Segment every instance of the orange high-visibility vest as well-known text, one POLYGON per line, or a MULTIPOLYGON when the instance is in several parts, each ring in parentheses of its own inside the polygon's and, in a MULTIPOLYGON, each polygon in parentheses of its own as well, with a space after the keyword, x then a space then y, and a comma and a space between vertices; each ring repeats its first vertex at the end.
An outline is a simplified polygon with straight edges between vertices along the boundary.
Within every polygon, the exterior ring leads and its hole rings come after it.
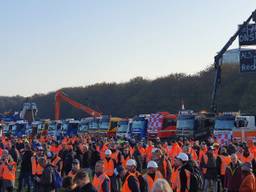
POLYGON ((107 179, 109 180, 108 184, 109 182, 109 190, 110 188, 110 181, 107 175, 103 174, 101 174, 98 178, 95 174, 93 180, 93 182, 92 183, 95 188, 96 188, 97 192, 103 192, 102 185, 106 178, 107 179))
MULTIPOLYGON (((175 192, 180 192, 181 190, 180 172, 180 168, 177 168, 174 173, 176 175, 174 176, 173 176, 171 184, 172 184, 172 189, 175 190, 177 191, 175 192)), ((186 176, 187 180, 186 184, 186 188, 185 192, 189 192, 190 188, 191 176, 191 172, 185 169, 184 171, 185 171, 186 176)))
POLYGON ((155 177, 153 181, 152 177, 147 174, 144 175, 144 179, 145 179, 148 185, 148 188, 149 192, 151 192, 152 189, 155 181, 158 179, 162 179, 163 177, 161 173, 159 173, 161 172, 157 170, 155 174, 155 177))
POLYGON ((61 159, 58 155, 57 157, 54 158, 51 162, 52 165, 55 166, 56 166, 61 159))
POLYGON ((2 176, 3 180, 14 181, 15 181, 16 173, 16 164, 15 162, 12 162, 8 163, 8 165, 3 165, 3 171, 2 176), (10 170, 9 171, 9 166, 12 166, 12 169, 10 170))
POLYGON ((132 189, 129 188, 128 181, 129 177, 133 176, 136 180, 138 184, 139 187, 139 181, 135 174, 131 173, 129 173, 129 174, 126 178, 123 184, 121 191, 124 192, 132 192, 132 189))
POLYGON ((174 169, 176 168, 174 168, 171 176, 171 181, 170 181, 172 189, 175 191, 177 189, 178 181, 179 172, 179 168, 174 169))
POLYGON ((243 155, 240 157, 240 161, 243 163, 251 163, 254 158, 252 154, 251 153, 248 157, 244 157, 243 155))
POLYGON ((126 167, 126 164, 129 159, 131 159, 131 156, 129 155, 125 158, 124 156, 122 159, 122 163, 123 167, 126 167))
POLYGON ((231 157, 229 156, 225 156, 221 155, 219 156, 221 160, 220 174, 223 176, 225 175, 226 169, 229 165, 231 162, 231 157))
POLYGON ((111 154, 111 158, 115 160, 117 163, 118 161, 118 157, 119 153, 120 152, 116 151, 115 152, 111 154))
POLYGON ((41 166, 37 161, 36 157, 31 157, 32 167, 32 175, 38 175, 38 176, 42 175, 43 171, 43 167, 41 167, 41 166))
POLYGON ((104 160, 104 167, 105 167, 104 171, 105 169, 104 173, 108 176, 110 177, 113 176, 114 172, 114 165, 115 167, 114 162, 111 158, 109 161, 105 159, 104 160))

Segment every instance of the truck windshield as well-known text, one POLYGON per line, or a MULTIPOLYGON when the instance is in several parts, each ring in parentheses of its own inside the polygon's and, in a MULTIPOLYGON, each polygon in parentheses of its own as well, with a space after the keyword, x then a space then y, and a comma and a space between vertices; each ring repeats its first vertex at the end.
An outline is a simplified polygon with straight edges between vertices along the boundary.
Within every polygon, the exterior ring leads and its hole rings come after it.
POLYGON ((89 129, 98 129, 98 125, 99 126, 97 121, 92 121, 90 122, 89 123, 89 129))
POLYGON ((234 127, 234 121, 232 120, 223 120, 217 119, 216 121, 215 119, 215 124, 214 129, 217 130, 232 130, 234 127))
POLYGON ((135 120, 134 122, 133 120, 132 126, 132 130, 135 131, 143 130, 144 128, 144 121, 140 120, 135 120))
POLYGON ((109 119, 102 119, 99 125, 99 128, 104 130, 108 130, 109 128, 109 119))
POLYGON ((128 127, 128 121, 122 121, 118 123, 119 127, 118 128, 118 132, 121 133, 125 133, 127 131, 128 127))
POLYGON ((195 120, 191 118, 190 119, 180 118, 182 119, 178 119, 177 122, 177 129, 192 129, 194 128, 195 120))
POLYGON ((77 123, 69 123, 68 126, 68 130, 72 131, 71 130, 73 131, 78 130, 79 124, 77 123))

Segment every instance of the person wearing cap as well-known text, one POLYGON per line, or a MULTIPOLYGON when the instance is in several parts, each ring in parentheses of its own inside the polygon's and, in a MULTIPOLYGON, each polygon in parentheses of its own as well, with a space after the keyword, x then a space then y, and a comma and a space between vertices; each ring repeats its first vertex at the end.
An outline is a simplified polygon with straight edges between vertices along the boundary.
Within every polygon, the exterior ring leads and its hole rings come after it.
POLYGON ((201 164, 202 171, 204 176, 204 191, 206 191, 207 192, 209 188, 209 185, 212 184, 214 191, 217 191, 217 168, 216 159, 214 155, 214 147, 212 146, 211 145, 208 149, 207 153, 203 157, 201 164))
POLYGON ((111 182, 111 190, 112 192, 116 192, 117 190, 115 177, 114 179, 114 170, 116 166, 116 160, 111 158, 112 152, 110 149, 108 149, 105 151, 104 166, 104 172, 109 178, 111 182))
POLYGON ((140 184, 138 179, 136 175, 136 161, 133 159, 129 159, 126 164, 126 172, 124 177, 124 181, 122 186, 122 190, 120 191, 127 192, 141 192, 140 188, 140 184))
POLYGON ((190 181, 191 175, 190 171, 188 171, 187 167, 187 163, 189 160, 189 158, 187 154, 185 153, 180 153, 180 154, 176 156, 174 163, 175 168, 171 178, 171 186, 174 191, 181 192, 186 192, 190 187, 190 181))
POLYGON ((236 154, 232 154, 231 157, 231 161, 230 165, 226 168, 226 171, 224 181, 224 187, 225 191, 232 192, 238 192, 240 185, 242 181, 242 176, 241 163, 238 159, 237 155, 236 154))
POLYGON ((97 161, 95 167, 95 172, 93 180, 93 182, 92 182, 94 187, 95 187, 98 192, 110 192, 111 190, 111 183, 109 178, 104 172, 105 168, 104 165, 104 161, 100 160, 101 161, 97 161))
POLYGON ((255 192, 256 190, 256 180, 254 174, 252 172, 252 167, 251 163, 244 163, 241 168, 242 172, 242 182, 239 189, 239 192, 255 192))
POLYGON ((68 176, 72 177, 73 179, 77 173, 80 169, 80 163, 78 159, 74 159, 72 163, 72 168, 70 172, 69 171, 68 176))
POLYGON ((163 177, 161 173, 158 169, 158 166, 156 162, 154 161, 149 161, 147 165, 147 172, 143 177, 144 179, 147 183, 147 187, 149 191, 150 192, 152 189, 155 181, 159 179, 162 179, 163 177))

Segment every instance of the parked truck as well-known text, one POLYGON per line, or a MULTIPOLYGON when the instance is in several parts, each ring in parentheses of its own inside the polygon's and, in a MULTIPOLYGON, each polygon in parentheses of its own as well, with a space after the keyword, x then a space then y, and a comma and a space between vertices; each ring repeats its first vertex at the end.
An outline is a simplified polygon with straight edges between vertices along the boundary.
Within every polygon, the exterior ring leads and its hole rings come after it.
POLYGON ((211 130, 213 129, 214 119, 214 115, 205 112, 195 113, 193 111, 189 110, 183 110, 179 112, 177 120, 177 137, 200 139, 204 139, 208 138, 211 134, 211 130))
POLYGON ((235 126, 236 113, 221 113, 215 118, 214 127, 214 136, 217 142, 221 144, 227 144, 231 142, 232 140, 232 133, 235 126))
POLYGON ((116 136, 120 138, 129 138, 130 136, 131 131, 131 127, 132 119, 131 119, 125 118, 127 119, 123 119, 118 122, 118 126, 116 136))
POLYGON ((175 138, 176 136, 176 126, 177 116, 168 112, 157 112, 159 113, 151 114, 148 121, 148 128, 147 130, 148 138, 152 139, 158 137, 163 140, 164 139, 175 138))
POLYGON ((145 139, 147 136, 147 134, 148 120, 150 116, 149 114, 142 114, 138 116, 136 116, 132 119, 131 130, 131 137, 139 139, 145 139))

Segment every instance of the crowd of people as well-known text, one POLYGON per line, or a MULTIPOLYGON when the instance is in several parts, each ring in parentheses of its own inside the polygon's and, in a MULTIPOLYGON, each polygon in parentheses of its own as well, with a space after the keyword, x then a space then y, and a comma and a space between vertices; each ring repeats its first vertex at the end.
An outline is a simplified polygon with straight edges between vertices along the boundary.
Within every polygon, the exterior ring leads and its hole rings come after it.
POLYGON ((232 192, 256 192, 256 182, 255 178, 256 170, 256 143, 241 143, 235 142, 225 145, 220 145, 212 138, 202 142, 185 139, 179 139, 168 142, 164 142, 157 138, 153 140, 118 139, 103 137, 93 137, 87 134, 79 136, 56 138, 45 135, 39 135, 33 138, 29 137, 18 138, 12 137, 2 137, 0 142, 0 186, 1 192, 23 191, 44 192, 133 192, 195 192, 200 191, 205 192, 210 191, 219 192, 223 191, 232 192))

